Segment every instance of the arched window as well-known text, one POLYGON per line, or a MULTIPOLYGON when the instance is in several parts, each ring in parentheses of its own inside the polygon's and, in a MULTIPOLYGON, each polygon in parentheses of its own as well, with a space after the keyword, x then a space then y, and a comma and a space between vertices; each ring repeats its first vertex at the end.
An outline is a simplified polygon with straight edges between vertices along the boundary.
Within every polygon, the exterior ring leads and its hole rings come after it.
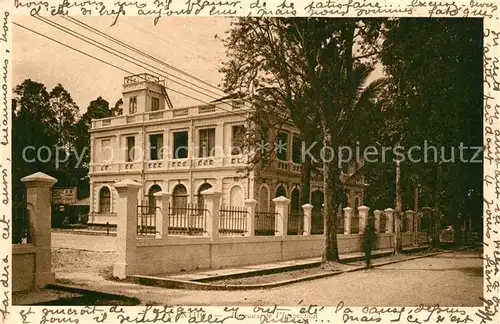
POLYGON ((269 200, 270 202, 269 196, 269 192, 268 188, 264 185, 262 185, 259 192, 259 207, 260 211, 268 211, 269 209, 269 200))
POLYGON ((286 189, 281 185, 279 185, 276 190, 275 196, 276 198, 281 196, 285 197, 287 196, 286 189))
POLYGON ((211 188, 213 186, 208 183, 204 183, 198 188, 197 199, 198 209, 203 209, 205 208, 204 199, 202 192, 211 188))
POLYGON ((155 184, 156 185, 151 186, 148 193, 148 200, 149 212, 150 214, 155 213, 156 205, 156 199, 154 195, 156 193, 161 191, 161 187, 159 185, 155 184))
POLYGON ((111 195, 110 191, 108 187, 105 186, 100 189, 99 196, 99 212, 102 213, 110 213, 111 209, 111 195))
POLYGON ((179 184, 174 187, 172 198, 173 204, 173 208, 186 208, 187 206, 187 190, 185 186, 181 184, 179 184))
POLYGON ((232 206, 242 206, 244 205, 243 198, 243 191, 241 187, 242 186, 236 185, 231 188, 230 193, 229 205, 232 206))
POLYGON ((295 213, 300 212, 300 194, 298 189, 296 188, 295 187, 292 191, 291 196, 291 211, 295 213))

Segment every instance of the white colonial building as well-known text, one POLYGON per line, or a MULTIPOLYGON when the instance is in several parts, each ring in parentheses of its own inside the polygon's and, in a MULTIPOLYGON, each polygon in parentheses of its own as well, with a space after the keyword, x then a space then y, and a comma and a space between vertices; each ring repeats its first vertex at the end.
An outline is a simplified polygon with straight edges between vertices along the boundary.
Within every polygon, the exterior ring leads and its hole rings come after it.
MULTIPOLYGON (((286 143, 287 150, 279 154, 277 159, 258 174, 254 171, 242 172, 247 166, 247 157, 235 148, 244 134, 247 120, 253 110, 249 104, 239 99, 226 100, 198 106, 179 108, 172 108, 162 80, 147 74, 125 77, 123 88, 123 115, 93 120, 91 134, 90 194, 90 208, 89 223, 100 224, 116 224, 117 193, 112 184, 128 178, 143 185, 139 193, 140 202, 151 198, 157 191, 165 191, 171 194, 171 203, 173 207, 188 203, 202 204, 201 192, 212 187, 222 193, 222 205, 243 206, 245 199, 256 198, 260 211, 272 208, 272 199, 282 195, 291 199, 291 210, 299 210, 300 182, 300 146, 296 145, 298 131, 291 125, 285 125, 278 131, 269 131, 268 138, 271 143, 276 139, 286 143)), ((358 178, 349 185, 349 204, 354 208, 363 204, 363 178, 358 178)), ((311 185, 311 203, 316 206, 322 206, 321 181, 314 181, 311 185)))

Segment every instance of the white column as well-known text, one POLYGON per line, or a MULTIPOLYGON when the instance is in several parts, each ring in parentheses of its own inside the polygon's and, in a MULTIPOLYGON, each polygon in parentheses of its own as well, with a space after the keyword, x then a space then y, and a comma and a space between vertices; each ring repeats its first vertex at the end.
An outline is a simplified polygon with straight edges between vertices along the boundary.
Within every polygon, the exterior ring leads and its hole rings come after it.
POLYGON ((381 211, 379 210, 375 210, 374 213, 374 228, 376 233, 379 233, 380 231, 380 221, 381 211))
POLYGON ((304 231, 303 235, 311 235, 312 221, 312 213, 313 205, 312 205, 308 203, 301 206, 304 212, 304 231))
POLYGON ((121 279, 127 278, 127 275, 135 274, 136 266, 137 211, 138 205, 138 201, 137 194, 142 185, 130 179, 127 179, 115 184, 114 186, 118 193, 117 210, 117 229, 116 246, 117 256, 116 261, 113 266, 113 275, 121 279))
POLYGON ((35 265, 35 275, 34 282, 35 288, 43 288, 48 284, 55 283, 55 275, 52 271, 51 264, 51 189, 58 180, 41 172, 37 172, 21 179, 27 189, 26 194, 26 198, 28 206, 28 219, 29 231, 31 234, 31 243, 36 246, 35 265))
POLYGON ((223 193, 216 191, 212 188, 210 188, 200 193, 203 195, 206 208, 208 212, 206 216, 206 228, 208 235, 212 241, 217 240, 219 236, 219 214, 220 200, 223 193))
POLYGON ((358 207, 359 215, 359 233, 362 234, 364 233, 366 228, 368 217, 369 207, 363 205, 358 207))
POLYGON ((386 215, 386 232, 389 233, 393 233, 394 212, 395 210, 391 208, 388 208, 384 210, 384 211, 386 215))
POLYGON ((169 205, 170 193, 161 191, 154 194, 156 205, 156 212, 156 227, 157 237, 162 237, 166 238, 168 236, 169 218, 169 205))
POLYGON ((275 205, 275 211, 278 215, 277 220, 275 227, 277 236, 287 236, 288 223, 288 219, 290 199, 283 196, 279 196, 281 197, 274 198, 273 201, 275 205))
POLYGON ((248 212, 247 215, 247 231, 245 235, 246 236, 254 236, 255 234, 255 216, 256 210, 257 200, 253 199, 246 199, 244 203, 246 208, 248 212))
POLYGON ((343 207, 344 213, 344 219, 345 217, 344 224, 344 234, 348 235, 349 234, 351 233, 351 226, 352 208, 350 207, 345 207, 344 209, 343 207))

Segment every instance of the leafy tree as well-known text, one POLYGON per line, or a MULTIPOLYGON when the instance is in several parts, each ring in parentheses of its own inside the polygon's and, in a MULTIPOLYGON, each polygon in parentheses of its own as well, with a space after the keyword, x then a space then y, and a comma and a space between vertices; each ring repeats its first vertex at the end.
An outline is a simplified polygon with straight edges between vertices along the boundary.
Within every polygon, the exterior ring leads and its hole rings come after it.
MULTIPOLYGON (((221 70, 225 75, 225 86, 227 91, 239 91, 255 97, 257 89, 268 89, 267 94, 271 99, 269 106, 276 107, 295 124, 306 140, 311 135, 321 134, 323 144, 334 148, 354 140, 352 124, 352 120, 363 115, 362 111, 373 107, 372 100, 384 84, 384 80, 378 80, 365 87, 367 77, 374 69, 366 59, 376 54, 376 50, 369 53, 365 46, 375 48, 383 19, 367 21, 349 19, 283 18, 240 18, 230 31, 229 39, 226 43, 229 59, 221 70)), ((338 162, 335 157, 327 158, 331 161, 323 164, 323 169, 325 200, 325 248, 323 260, 328 261, 338 261, 338 252, 336 234, 335 208, 343 195, 338 162)))
POLYGON ((37 152, 41 152, 41 156, 44 161, 48 157, 45 149, 39 150, 43 147, 47 147, 50 151, 57 144, 58 138, 58 134, 55 127, 56 123, 56 119, 50 104, 50 96, 45 86, 41 83, 26 79, 19 85, 14 88, 13 93, 12 107, 13 111, 12 118, 13 135, 12 142, 12 166, 14 201, 21 201, 24 196, 24 187, 20 180, 23 177, 35 172, 40 171, 54 176, 54 156, 50 153, 50 159, 46 162, 41 162, 37 156, 37 152))
POLYGON ((50 97, 49 101, 52 109, 55 115, 56 121, 55 127, 58 135, 58 145, 61 147, 68 148, 74 141, 72 130, 73 125, 79 117, 79 109, 67 91, 60 83, 50 91, 50 97))
MULTIPOLYGON (((481 171, 483 166, 478 163, 463 163, 459 161, 458 152, 461 143, 465 146, 482 146, 481 116, 482 110, 482 24, 481 20, 441 19, 396 19, 389 22, 381 56, 386 72, 393 80, 394 94, 393 117, 406 122, 398 128, 398 136, 407 147, 414 145, 422 146, 425 140, 438 149, 438 160, 419 163, 407 163, 406 167, 411 171, 416 187, 421 188, 425 204, 433 206, 438 217, 444 213, 444 221, 451 223, 463 221, 464 217, 458 218, 459 214, 478 220, 481 214, 481 206, 475 197, 482 193, 481 171), (452 146, 456 151, 455 162, 440 162, 442 148, 446 149, 446 157, 450 158, 452 146)), ((466 151, 464 157, 470 159, 474 151, 466 151)), ((437 243, 437 236, 432 240, 437 243)), ((456 223, 458 229, 460 224, 456 223)))
POLYGON ((119 116, 123 114, 123 99, 121 98, 117 100, 114 106, 111 110, 112 114, 112 116, 119 116))
POLYGON ((79 195, 86 198, 89 194, 89 189, 90 185, 88 173, 89 173, 90 153, 90 130, 92 126, 92 119, 98 119, 112 116, 112 111, 109 106, 109 103, 100 96, 98 98, 90 102, 86 112, 81 117, 75 125, 73 131, 76 139, 75 142, 75 148, 79 155, 83 154, 83 158, 81 159, 81 163, 76 171, 78 173, 74 176, 78 179, 79 195))
POLYGON ((73 132, 74 125, 79 116, 79 109, 69 93, 61 84, 57 84, 51 91, 49 100, 54 117, 56 121, 54 127, 58 136, 57 145, 54 149, 54 153, 57 150, 59 159, 56 163, 56 176, 58 180, 57 186, 69 187, 77 185, 77 179, 74 177, 77 166, 77 158, 74 153, 74 143, 76 139, 73 132))

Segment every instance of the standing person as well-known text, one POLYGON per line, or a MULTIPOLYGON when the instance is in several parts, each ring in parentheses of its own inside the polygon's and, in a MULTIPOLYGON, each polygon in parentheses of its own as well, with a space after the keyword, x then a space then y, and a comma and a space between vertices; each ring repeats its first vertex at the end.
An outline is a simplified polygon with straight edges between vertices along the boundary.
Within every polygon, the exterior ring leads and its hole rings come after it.
POLYGON ((372 251, 375 247, 376 239, 376 234, 373 225, 370 223, 368 223, 364 232, 362 240, 363 250, 365 254, 365 260, 367 268, 371 268, 372 267, 371 262, 372 251))

